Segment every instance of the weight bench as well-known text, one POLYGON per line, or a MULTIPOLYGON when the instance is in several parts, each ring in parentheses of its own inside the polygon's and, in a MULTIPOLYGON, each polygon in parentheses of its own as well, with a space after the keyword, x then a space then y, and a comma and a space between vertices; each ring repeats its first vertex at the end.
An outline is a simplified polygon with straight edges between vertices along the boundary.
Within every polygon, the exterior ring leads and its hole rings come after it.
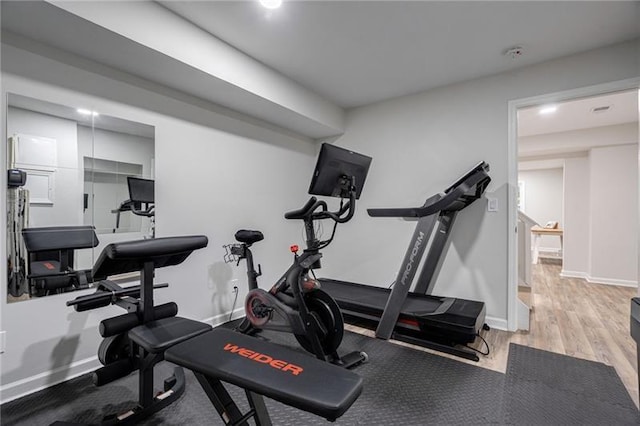
POLYGON ((127 424, 136 423, 174 402, 184 391, 184 375, 181 367, 192 369, 200 383, 226 424, 246 425, 247 418, 254 417, 258 425, 270 425, 270 419, 261 395, 268 397, 332 420, 342 415, 358 397, 362 388, 362 380, 353 373, 303 354, 225 329, 211 330, 211 325, 177 316, 177 305, 173 302, 157 306, 153 305, 153 290, 168 284, 153 285, 155 268, 177 265, 183 262, 193 251, 207 246, 208 240, 204 235, 152 239, 109 244, 101 253, 92 272, 94 279, 101 280, 95 293, 81 296, 66 303, 80 312, 115 304, 127 310, 126 314, 103 320, 98 328, 104 339, 98 352, 104 366, 94 372, 94 382, 100 386, 138 370, 139 398, 137 406, 125 412, 106 418, 103 424, 127 424), (154 366, 163 359, 177 364, 173 376, 165 380, 163 393, 154 393, 153 376, 154 366), (222 381, 244 388, 252 410, 242 415, 222 384, 222 381), (113 282, 105 281, 107 277, 133 271, 141 271, 141 286, 122 288, 113 282))
POLYGON ((184 390, 184 375, 181 368, 177 367, 173 375, 165 380, 163 391, 159 394, 154 391, 154 366, 164 359, 164 350, 170 346, 211 330, 211 325, 177 316, 177 306, 174 302, 154 307, 153 289, 167 287, 167 284, 153 285, 155 269, 180 264, 194 251, 208 246, 208 239, 204 236, 184 236, 112 243, 104 248, 91 271, 98 287, 93 294, 80 296, 66 303, 79 311, 90 310, 115 304, 125 309, 129 313, 100 321, 99 331, 104 338, 98 351, 98 357, 103 366, 93 373, 95 385, 101 386, 134 372, 138 372, 139 399, 136 406, 124 412, 106 417, 101 424, 129 424, 136 423, 167 406, 179 398, 184 390), (110 276, 140 271, 140 285, 123 288, 116 283, 106 280, 110 276), (155 339, 149 344, 138 336, 154 335, 155 339))
POLYGON ((343 368, 269 342, 223 328, 217 328, 169 348, 165 353, 165 360, 191 370, 220 415, 229 424, 244 424, 248 418, 254 417, 258 425, 271 424, 261 395, 333 421, 342 416, 362 392, 362 379, 354 373, 343 368), (252 410, 245 414, 241 413, 221 382, 229 383, 245 389, 252 410))

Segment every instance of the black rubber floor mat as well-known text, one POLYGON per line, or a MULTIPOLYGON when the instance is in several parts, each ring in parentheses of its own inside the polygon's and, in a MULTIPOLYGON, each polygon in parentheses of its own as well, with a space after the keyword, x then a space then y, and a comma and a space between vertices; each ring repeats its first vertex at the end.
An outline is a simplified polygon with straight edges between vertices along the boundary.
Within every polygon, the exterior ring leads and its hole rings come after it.
MULTIPOLYGON (((414 425, 437 424, 483 424, 500 422, 496 401, 505 380, 502 374, 352 333, 346 333, 341 352, 364 350, 369 354, 369 362, 354 369, 364 378, 364 392, 346 414, 337 421, 337 425, 374 425, 405 424, 414 425)), ((99 388, 93 386, 87 375, 3 405, 1 411, 2 425, 47 425, 57 420, 80 422, 98 422, 102 416, 127 407, 126 399, 135 400, 137 393, 136 374, 99 388)), ((200 425, 223 424, 192 374, 187 372, 186 392, 179 400, 143 423, 149 425, 200 425)), ((268 399, 267 403, 274 425, 324 425, 329 424, 323 419, 268 399)), ((298 344, 293 337, 283 333, 265 332, 264 335, 272 341, 298 349, 298 344)), ((171 374, 171 365, 164 363, 157 367, 156 388, 162 383, 160 379, 171 374)), ((246 408, 243 391, 229 386, 231 395, 246 408)))
MULTIPOLYGON (((336 425, 449 424, 617 424, 640 424, 638 412, 614 370, 603 365, 511 344, 507 375, 352 333, 346 333, 341 352, 363 350, 369 354, 369 362, 354 369, 364 380, 364 392, 347 413, 337 421, 336 425)), ((104 415, 120 412, 134 404, 137 393, 137 378, 135 374, 100 388, 93 387, 89 374, 3 405, 0 410, 2 425, 48 425, 57 420, 85 423, 97 423, 104 415)), ((186 393, 175 403, 141 423, 145 425, 208 425, 223 424, 193 375, 186 371, 186 393)), ((274 425, 328 425, 324 419, 267 399, 267 404, 274 425)), ((262 337, 302 351, 293 337, 284 333, 262 332, 262 337)), ((172 364, 162 363, 156 368, 156 387, 172 372, 172 364)), ((243 390, 229 386, 229 391, 243 409, 247 408, 243 390)))
POLYGON ((503 403, 506 424, 556 424, 561 425, 576 424, 585 425, 622 424, 636 425, 640 424, 640 417, 634 404, 614 368, 601 363, 583 360, 519 345, 510 344, 503 403))

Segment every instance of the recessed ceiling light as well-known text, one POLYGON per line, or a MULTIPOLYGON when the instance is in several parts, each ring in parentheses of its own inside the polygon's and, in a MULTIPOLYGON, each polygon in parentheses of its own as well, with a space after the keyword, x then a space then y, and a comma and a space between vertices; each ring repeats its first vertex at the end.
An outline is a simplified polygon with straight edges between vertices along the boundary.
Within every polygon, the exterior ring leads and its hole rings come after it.
POLYGON ((260 0, 260 4, 264 7, 268 9, 275 9, 279 8, 282 4, 282 0, 260 0))
POLYGON ((87 109, 78 108, 80 109, 77 109, 77 112, 82 115, 93 115, 94 117, 99 115, 96 111, 92 111, 87 109))
POLYGON ((547 106, 541 107, 540 111, 539 109, 539 114, 544 115, 552 114, 553 113, 557 111, 557 106, 553 105, 549 105, 547 106))

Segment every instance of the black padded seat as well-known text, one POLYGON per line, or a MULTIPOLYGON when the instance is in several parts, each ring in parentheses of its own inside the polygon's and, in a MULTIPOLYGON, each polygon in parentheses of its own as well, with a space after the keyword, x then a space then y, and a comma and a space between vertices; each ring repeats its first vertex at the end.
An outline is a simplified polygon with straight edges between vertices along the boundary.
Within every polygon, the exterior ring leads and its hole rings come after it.
POLYGON ((95 280, 102 280, 110 276, 130 272, 142 271, 146 262, 153 262, 154 268, 158 268, 176 265, 182 263, 193 251, 206 247, 208 243, 207 236, 188 236, 168 237, 112 243, 106 246, 102 251, 93 268, 92 275, 95 280))
POLYGON ((355 373, 327 362, 321 361, 307 354, 298 352, 269 342, 219 327, 172 347, 164 353, 165 360, 199 373, 249 390, 253 392, 320 416, 333 421, 345 413, 362 392, 362 379, 355 373))
POLYGON ((235 239, 241 243, 250 244, 260 241, 264 239, 264 237, 261 231, 253 230, 238 230, 235 234, 235 239))
POLYGON ((170 317, 153 321, 133 328, 129 331, 128 335, 130 339, 150 353, 160 353, 172 346, 210 330, 213 327, 204 323, 180 317, 170 317))

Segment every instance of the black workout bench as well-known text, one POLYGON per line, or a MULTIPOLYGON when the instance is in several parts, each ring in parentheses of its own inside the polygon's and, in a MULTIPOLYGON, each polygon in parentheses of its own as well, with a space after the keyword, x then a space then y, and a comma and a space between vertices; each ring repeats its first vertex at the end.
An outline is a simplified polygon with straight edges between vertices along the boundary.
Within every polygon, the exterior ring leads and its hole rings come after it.
POLYGON ((192 370, 207 395, 226 424, 245 425, 252 416, 258 425, 271 425, 262 395, 334 421, 352 405, 362 391, 362 379, 353 372, 277 345, 225 329, 213 329, 205 323, 175 316, 178 308, 173 302, 158 306, 153 306, 153 290, 167 284, 153 285, 154 268, 181 264, 193 251, 208 246, 207 238, 203 236, 184 236, 142 240, 111 244, 105 247, 93 269, 93 277, 105 280, 100 282, 95 293, 79 297, 67 303, 80 311, 116 304, 126 309, 130 313, 103 320, 100 325, 100 333, 105 338, 98 355, 104 366, 94 374, 96 385, 103 385, 137 370, 139 375, 139 403, 133 409, 106 419, 103 424, 128 424, 140 421, 177 400, 184 390, 184 375, 181 368, 177 367, 173 376, 166 380, 164 392, 156 394, 153 388, 153 367, 163 359, 192 370), (141 271, 141 286, 123 288, 105 279, 109 276, 131 271, 141 271), (245 390, 251 409, 243 415, 221 382, 239 386, 245 390), (131 343, 120 346, 114 342, 116 338, 131 343))
POLYGON ((193 371, 196 377, 221 416, 228 419, 229 424, 243 423, 250 414, 255 415, 258 424, 268 424, 268 415, 258 395, 262 395, 333 421, 342 416, 360 395, 362 388, 362 379, 351 371, 275 344, 223 328, 217 328, 211 331, 174 346, 165 352, 165 359, 193 371), (226 382, 245 389, 253 412, 242 415, 220 382, 226 382))

